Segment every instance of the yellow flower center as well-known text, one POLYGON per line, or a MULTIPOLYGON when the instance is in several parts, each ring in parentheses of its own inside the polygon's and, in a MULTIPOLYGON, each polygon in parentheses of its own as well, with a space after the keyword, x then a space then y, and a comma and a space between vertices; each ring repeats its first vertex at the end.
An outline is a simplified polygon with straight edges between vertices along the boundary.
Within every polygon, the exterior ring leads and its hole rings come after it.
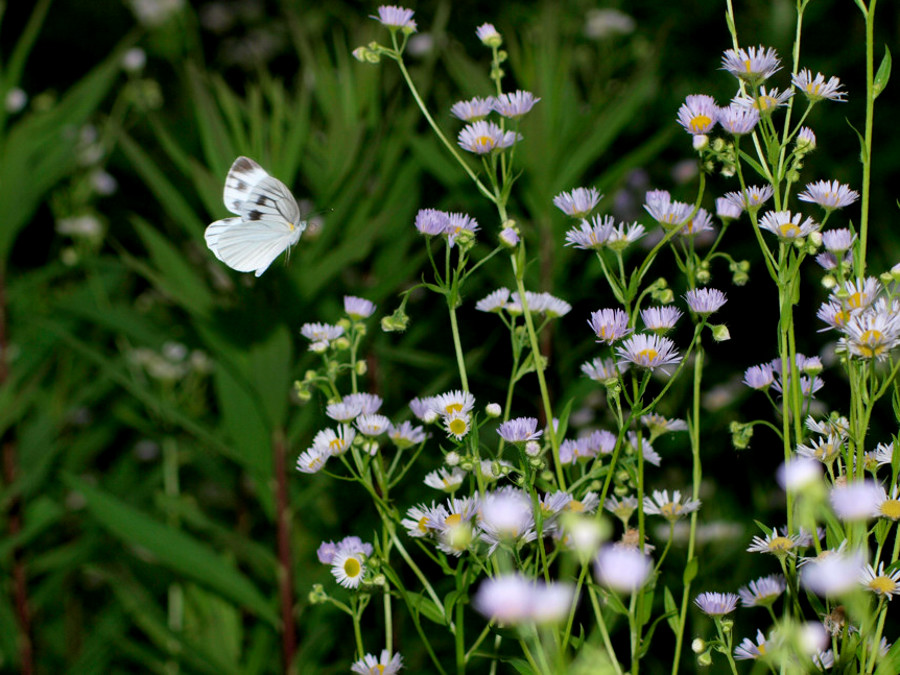
POLYGON ((455 412, 461 412, 463 409, 463 405, 459 402, 449 403, 445 408, 445 413, 449 415, 455 412))
POLYGON ((580 513, 584 511, 584 505, 581 501, 573 499, 569 502, 565 508, 571 511, 576 513, 580 513))
POLYGON ((847 300, 847 304, 849 308, 853 309, 857 309, 862 307, 865 299, 865 295, 859 292, 855 292, 851 294, 847 300))
POLYGON ((699 114, 692 117, 689 126, 692 131, 701 131, 709 127, 713 120, 707 115, 703 114, 699 114))
POLYGON ((779 230, 782 237, 789 238, 794 238, 800 235, 801 230, 798 226, 793 223, 789 222, 779 226, 779 230))
POLYGON ((746 59, 744 63, 745 68, 748 73, 751 73, 752 64, 750 59, 746 59))
POLYGON ((878 576, 871 580, 868 585, 870 589, 877 593, 888 595, 892 593, 897 589, 897 584, 889 576, 878 576))
POLYGON ((676 519, 680 515, 681 509, 681 505, 671 502, 664 505, 660 508, 661 515, 668 519, 676 519))
POLYGON ((350 557, 344 562, 343 569, 346 575, 350 578, 355 578, 360 574, 361 570, 361 564, 356 558, 350 557))
POLYGON ((657 359, 659 355, 656 349, 651 348, 647 348, 636 353, 636 361, 643 363, 652 363, 657 359))
POLYGON ((783 552, 791 550, 794 546, 794 541, 788 537, 783 536, 779 536, 774 538, 768 543, 768 547, 771 552, 783 552))
POLYGON ((900 519, 900 501, 894 499, 890 499, 885 501, 880 505, 879 509, 882 515, 895 521, 900 519))
POLYGON ((492 137, 485 135, 484 136, 480 136, 475 139, 474 146, 477 150, 489 151, 494 148, 494 142, 492 137))
POLYGON ((345 447, 345 443, 344 439, 339 438, 335 438, 329 442, 329 447, 332 454, 337 454, 341 452, 345 447))
POLYGON ((777 106, 777 102, 774 97, 766 95, 767 96, 761 96, 757 101, 757 109, 761 112, 765 112, 772 109, 777 106))
POLYGON ((417 527, 421 532, 425 533, 428 531, 427 522, 427 516, 424 516, 417 521, 417 527))
POLYGON ((454 513, 449 516, 445 519, 445 524, 448 526, 456 526, 460 524, 462 520, 461 514, 454 513))
POLYGON ((448 428, 453 435, 458 436, 464 435, 467 431, 468 427, 466 420, 462 418, 455 418, 449 423, 448 428))
POLYGON ((760 656, 764 656, 766 653, 766 647, 765 643, 764 643, 757 646, 757 650, 760 656))

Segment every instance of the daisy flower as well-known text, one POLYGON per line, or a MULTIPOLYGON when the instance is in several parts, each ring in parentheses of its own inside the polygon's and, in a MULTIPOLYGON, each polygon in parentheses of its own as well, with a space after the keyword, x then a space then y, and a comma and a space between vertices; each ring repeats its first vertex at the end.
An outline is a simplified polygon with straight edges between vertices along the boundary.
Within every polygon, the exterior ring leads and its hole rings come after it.
POLYGON ((719 122, 722 127, 733 135, 736 136, 746 135, 752 131, 760 119, 760 112, 754 107, 748 107, 737 104, 732 104, 727 107, 719 109, 719 122))
POLYGON ((718 289, 706 288, 689 290, 684 296, 691 310, 702 317, 706 317, 720 309, 726 302, 726 297, 724 293, 718 289))
POLYGON ((543 434, 542 430, 536 430, 538 419, 531 417, 521 417, 504 422, 499 427, 497 432, 506 442, 513 443, 523 443, 528 441, 537 440, 543 434))
POLYGON ((331 455, 323 452, 319 448, 313 447, 304 452, 299 456, 296 465, 299 472, 312 474, 316 473, 322 469, 331 455))
POLYGON ((743 204, 739 198, 736 202, 726 197, 720 197, 716 199, 716 216, 725 223, 738 219, 743 211, 743 204))
POLYGON ((744 638, 739 646, 734 649, 734 656, 736 660, 754 660, 758 659, 766 654, 767 642, 762 632, 757 630, 756 645, 748 638, 744 638))
POLYGON ((366 299, 353 296, 344 296, 344 311, 352 320, 357 321, 370 317, 376 309, 376 305, 370 301, 366 299))
POLYGON ((681 361, 681 357, 678 353, 673 342, 667 338, 651 334, 635 334, 628 338, 617 348, 616 352, 622 361, 631 363, 638 367, 652 369, 661 368, 668 365, 675 365, 681 361))
POLYGON ((344 328, 340 326, 321 323, 316 322, 303 324, 300 330, 301 335, 311 341, 309 351, 322 352, 335 340, 344 334, 344 328))
POLYGON ((823 246, 829 252, 836 255, 840 255, 850 250, 856 240, 856 235, 846 228, 840 228, 831 230, 822 233, 823 239, 823 246))
POLYGON ((865 587, 877 595, 891 600, 893 595, 900 594, 900 570, 895 570, 889 574, 885 574, 884 569, 884 563, 880 561, 877 570, 871 565, 867 564, 860 573, 859 581, 865 587))
POLYGON ((797 445, 797 451, 798 455, 819 461, 825 464, 830 464, 838 457, 843 447, 843 438, 829 434, 829 435, 810 440, 809 445, 797 445))
POLYGON ((475 403, 475 398, 469 391, 455 390, 434 397, 432 405, 434 411, 443 416, 447 416, 453 413, 471 413, 475 403))
POLYGON ((714 99, 707 95, 688 95, 678 112, 678 121, 690 135, 708 134, 716 124, 718 117, 718 108, 714 99))
POLYGON ((723 198, 729 201, 732 205, 741 209, 756 210, 774 194, 774 190, 771 185, 765 185, 763 186, 749 186, 745 192, 734 192, 726 193, 723 198))
POLYGON ((629 317, 622 309, 616 308, 614 309, 603 309, 592 312, 588 323, 598 340, 610 345, 631 333, 633 329, 628 327, 629 317))
POLYGON ((785 577, 780 574, 773 574, 750 582, 748 586, 740 588, 738 592, 744 607, 759 606, 771 606, 784 591, 786 587, 785 577))
POLYGON ((848 553, 844 551, 846 541, 836 550, 826 550, 814 558, 804 558, 800 578, 801 586, 821 596, 835 596, 849 592, 855 585, 865 565, 865 560, 861 552, 848 553))
POLYGON ((392 425, 388 435, 394 444, 399 449, 404 449, 416 445, 425 441, 427 436, 424 430, 421 426, 415 426, 409 421, 405 421, 398 425, 392 425))
POLYGON ((814 132, 807 127, 801 127, 797 135, 795 143, 798 149, 805 149, 810 152, 816 148, 817 140, 814 132))
POLYGON ((482 501, 478 524, 482 531, 481 538, 490 544, 490 554, 494 551, 501 541, 514 542, 526 542, 535 540, 537 535, 534 529, 534 515, 530 498, 517 488, 508 487, 487 494, 482 501))
POLYGON ((481 98, 475 97, 467 101, 460 101, 451 106, 450 112, 455 117, 466 122, 473 122, 483 120, 493 109, 493 97, 481 98))
POLYGON ((436 507, 433 502, 429 508, 424 505, 419 505, 412 507, 407 510, 406 518, 401 521, 401 526, 405 528, 408 535, 415 538, 419 538, 435 534, 436 528, 430 525, 434 520, 437 511, 443 507, 436 507))
POLYGON ((669 306, 653 306, 641 310, 641 318, 647 330, 652 331, 661 335, 666 333, 673 329, 675 325, 682 315, 681 311, 675 307, 669 306))
POLYGON ((900 343, 900 323, 896 314, 868 312, 857 316, 852 316, 847 324, 843 326, 843 331, 846 337, 846 343, 851 354, 866 359, 877 358, 884 361, 889 355, 890 351, 900 343))
POLYGON ((446 233, 449 223, 449 213, 435 209, 420 209, 417 214, 415 220, 415 228, 422 234, 429 236, 439 236, 446 233))
POLYGON ((583 374, 595 381, 604 382, 611 380, 617 380, 624 369, 620 368, 617 372, 616 362, 611 359, 606 359, 598 357, 589 362, 583 363, 580 368, 583 374))
POLYGON ((780 69, 780 61, 775 50, 771 48, 766 48, 761 45, 757 47, 741 48, 737 50, 731 49, 726 50, 722 58, 722 69, 726 70, 736 77, 745 81, 754 87, 780 69))
POLYGON ((457 238, 464 232, 472 234, 479 230, 479 225, 475 219, 463 213, 449 213, 446 231, 448 239, 449 247, 453 247, 457 238))
POLYGON ((372 17, 377 20, 385 26, 392 30, 403 29, 409 32, 416 32, 416 23, 412 18, 414 14, 413 10, 408 9, 397 6, 380 6, 378 9, 378 17, 372 17))
POLYGON ((594 216, 590 222, 582 220, 580 225, 568 231, 565 237, 565 245, 585 250, 600 250, 606 245, 615 227, 615 219, 611 216, 594 216))
POLYGON ((507 118, 516 119, 523 116, 529 112, 535 104, 541 100, 528 91, 523 91, 519 90, 510 94, 502 94, 493 99, 492 104, 493 110, 502 116, 507 118))
POLYGON ((689 218, 685 223, 680 231, 681 236, 692 237, 701 234, 714 231, 711 216, 704 208, 699 208, 693 218, 689 218))
POLYGON ((680 491, 675 490, 670 501, 667 490, 654 490, 651 498, 645 496, 643 501, 645 514, 660 515, 669 521, 674 522, 683 516, 698 510, 701 504, 700 500, 692 500, 687 495, 682 499, 680 491))
POLYGON ((575 599, 575 588, 571 584, 537 581, 533 581, 518 574, 507 574, 489 578, 482 582, 473 598, 473 608, 491 620, 503 625, 512 625, 528 622, 543 623, 561 621, 567 616, 575 599))
POLYGON ((774 383, 775 379, 774 374, 774 370, 771 364, 762 364, 748 368, 744 374, 743 383, 752 388, 758 390, 765 390, 774 383))
POLYGON ((682 225, 691 215, 693 208, 691 204, 672 200, 668 192, 663 190, 657 190, 646 193, 644 209, 659 223, 665 227, 682 225))
POLYGON ((510 295, 510 290, 507 288, 500 288, 484 297, 476 303, 476 309, 480 311, 498 313, 506 308, 510 295))
POLYGON ((463 127, 458 136, 458 144, 465 150, 481 155, 487 154, 493 151, 509 147, 522 138, 521 134, 511 131, 503 131, 495 122, 483 121, 478 121, 463 127))
POLYGON ((343 400, 339 402, 326 405, 326 415, 335 420, 346 424, 352 422, 356 417, 362 413, 362 405, 358 402, 348 402, 343 400))
POLYGON ((802 91, 811 103, 815 103, 826 99, 831 101, 846 102, 846 92, 842 91, 842 86, 838 77, 832 77, 826 82, 824 77, 820 72, 813 77, 811 71, 805 68, 797 74, 792 76, 792 83, 802 91))
POLYGON ((793 240, 805 237, 818 230, 819 225, 808 216, 801 224, 802 214, 798 213, 792 215, 790 211, 769 211, 760 218, 759 227, 775 234, 782 240, 793 240))
POLYGON ((489 23, 484 23, 476 28, 476 34, 480 41, 487 46, 494 48, 499 47, 502 43, 502 37, 493 25, 489 23))
POLYGON ((655 438, 665 433, 668 433, 688 430, 687 424, 684 420, 678 419, 668 419, 663 416, 656 413, 651 413, 641 417, 641 423, 650 429, 651 436, 655 438))
POLYGON ((348 550, 336 553, 332 561, 331 570, 333 575, 340 585, 353 589, 358 588, 365 574, 366 570, 364 561, 365 555, 361 552, 348 550))
POLYGON ((781 93, 775 88, 768 90, 760 86, 759 94, 755 96, 750 95, 742 96, 736 96, 732 101, 733 104, 755 108, 762 115, 767 115, 772 113, 776 108, 786 106, 793 95, 793 90, 787 90, 781 93))
POLYGON ((330 428, 319 431, 313 439, 312 448, 317 450, 322 453, 332 456, 337 456, 342 454, 348 450, 356 435, 356 431, 348 425, 342 424, 336 430, 330 428))
POLYGON ((872 517, 876 514, 883 490, 880 486, 869 480, 857 480, 834 486, 829 495, 829 501, 838 518, 845 521, 854 521, 865 520, 872 517))
POLYGON ((593 210, 603 197, 595 187, 588 188, 580 187, 568 192, 563 192, 557 195, 553 199, 554 205, 566 214, 575 218, 586 218, 593 210))
POLYGON ((382 434, 388 431, 391 427, 390 421, 386 416, 378 414, 363 414, 356 419, 355 424, 359 432, 363 435, 369 437, 374 437, 382 434))
POLYGON ((363 392, 363 393, 350 394, 344 397, 342 402, 352 405, 359 404, 362 413, 367 414, 373 414, 379 411, 383 403, 383 399, 377 395, 363 392))
POLYGON ((787 534, 779 535, 775 527, 771 533, 764 537, 754 536, 752 540, 751 546, 747 548, 747 552, 752 552, 771 553, 780 558, 786 557, 788 555, 796 555, 795 549, 799 547, 800 536, 796 534, 788 535, 787 534))
POLYGON ((604 508, 608 511, 616 516, 627 526, 628 521, 633 513, 638 508, 638 501, 636 497, 632 496, 625 496, 620 499, 614 496, 608 496, 604 504, 604 508))
POLYGON ((602 547, 594 560, 594 574, 599 583, 614 590, 627 593, 633 593, 644 585, 652 570, 652 559, 637 548, 611 545, 602 547))
POLYGON ((424 480, 425 484, 433 488, 448 492, 453 492, 461 486, 467 473, 462 469, 458 467, 454 467, 449 471, 444 468, 430 472, 426 476, 424 480))
POLYGON ((859 200, 859 193, 836 181, 823 181, 807 184, 805 191, 797 195, 798 200, 817 204, 827 211, 845 207, 859 200))
POLYGON ((402 660, 402 656, 398 653, 392 655, 387 649, 381 651, 380 657, 378 658, 371 654, 367 654, 361 659, 355 662, 351 667, 351 672, 361 675, 396 675, 403 667, 402 660))
POLYGON ((734 611, 737 605, 739 598, 737 594, 730 593, 706 592, 700 594, 695 598, 694 602, 703 612, 709 616, 723 616, 734 611))

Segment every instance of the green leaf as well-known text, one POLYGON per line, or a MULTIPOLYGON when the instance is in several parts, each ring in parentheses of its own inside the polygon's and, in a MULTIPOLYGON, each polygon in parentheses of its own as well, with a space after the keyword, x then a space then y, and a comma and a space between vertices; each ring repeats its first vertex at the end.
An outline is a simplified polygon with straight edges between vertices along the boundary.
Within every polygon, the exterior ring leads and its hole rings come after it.
POLYGON ((887 45, 885 45, 885 53, 874 79, 873 86, 873 99, 877 98, 885 88, 890 78, 892 63, 891 53, 887 45))
POLYGON ((675 635, 677 636, 679 631, 679 619, 678 610, 674 598, 670 589, 666 586, 664 589, 664 608, 669 626, 675 635))
POLYGON ((413 593, 406 594, 406 599, 413 610, 426 617, 435 623, 444 626, 448 625, 446 618, 431 598, 423 594, 413 593))
POLYGON ((628 616, 629 612, 618 595, 614 591, 606 592, 606 601, 610 608, 615 612, 624 616, 628 616))
POLYGON ((119 140, 119 146, 146 185, 172 220, 179 225, 191 239, 199 238, 208 223, 199 218, 196 212, 170 178, 156 162, 141 147, 136 141, 122 131, 119 140))
POLYGON ((693 557, 686 566, 683 575, 683 583, 686 585, 690 584, 697 575, 699 566, 699 557, 693 557))
POLYGON ((893 675, 900 672, 900 641, 896 641, 885 656, 879 660, 875 675, 893 675))
POLYGON ((195 314, 202 316, 207 316, 213 305, 213 298, 203 278, 170 241, 143 219, 135 215, 131 220, 148 251, 157 271, 150 280, 154 282, 162 292, 195 314))
POLYGON ((116 537, 131 545, 140 547, 155 557, 158 562, 184 578, 191 579, 229 599, 273 625, 277 625, 278 618, 269 601, 244 575, 222 556, 184 532, 170 528, 114 497, 70 475, 64 475, 63 480, 70 489, 76 490, 86 499, 86 508, 103 527, 116 537))

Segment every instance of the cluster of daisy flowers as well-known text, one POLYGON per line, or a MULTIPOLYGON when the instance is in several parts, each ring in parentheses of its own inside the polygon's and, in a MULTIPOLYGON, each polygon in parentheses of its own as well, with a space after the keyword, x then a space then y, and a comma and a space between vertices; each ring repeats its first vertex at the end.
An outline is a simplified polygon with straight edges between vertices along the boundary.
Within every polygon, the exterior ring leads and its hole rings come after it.
POLYGON ((453 116, 467 123, 458 134, 458 145, 468 151, 478 155, 485 155, 508 148, 523 138, 518 132, 505 129, 503 125, 487 119, 492 112, 504 119, 516 123, 533 108, 540 99, 529 92, 519 90, 514 92, 484 98, 476 97, 453 104, 450 111, 453 116))
POLYGON ((767 88, 764 82, 781 69, 779 57, 774 49, 760 46, 727 50, 722 57, 722 68, 736 77, 741 83, 741 88, 728 106, 720 107, 712 96, 698 94, 687 96, 677 115, 678 122, 694 139, 695 148, 700 149, 706 147, 708 140, 707 136, 718 126, 733 136, 741 136, 752 132, 761 118, 770 115, 778 108, 787 106, 796 91, 800 91, 811 105, 824 100, 845 101, 845 93, 838 77, 830 77, 827 81, 821 73, 814 75, 806 68, 791 77, 792 88, 781 91, 776 88, 767 88))
MULTIPOLYGON (((495 290, 476 303, 476 309, 483 312, 494 313, 506 312, 511 318, 520 316, 525 312, 519 294, 505 287, 495 290)), ((572 308, 570 304, 563 300, 546 292, 536 293, 526 290, 525 297, 529 312, 533 314, 541 314, 548 318, 556 318, 564 316, 570 312, 572 308)))
POLYGON ((817 315, 827 326, 839 333, 838 350, 863 360, 886 360, 900 341, 900 303, 876 278, 869 277, 854 281, 848 281, 833 288, 829 298, 818 310, 817 315))
POLYGON ((428 237, 439 237, 446 238, 449 246, 453 247, 459 237, 471 239, 479 229, 479 225, 475 219, 463 213, 452 213, 430 208, 428 209, 420 209, 415 220, 415 226, 418 232, 428 237))
POLYGON ((331 348, 348 348, 350 343, 345 335, 353 323, 360 322, 369 317, 376 311, 376 305, 367 299, 354 296, 344 296, 344 311, 348 318, 343 320, 336 324, 331 324, 316 322, 302 324, 300 334, 310 342, 308 350, 318 353, 325 353, 331 348))
POLYGON ((381 447, 380 439, 385 435, 399 451, 422 443, 428 438, 424 429, 407 421, 395 425, 385 416, 379 413, 383 400, 377 395, 365 393, 345 395, 341 400, 327 405, 326 414, 339 425, 321 430, 313 438, 312 445, 297 459, 297 469, 303 473, 316 473, 323 469, 329 458, 343 456, 355 442, 364 451, 371 455, 376 454, 381 447))
MULTIPOLYGON (((457 557, 481 543, 489 556, 501 543, 516 549, 538 538, 535 510, 528 492, 511 485, 506 485, 480 495, 468 497, 450 497, 443 503, 427 505, 421 504, 411 507, 402 523, 410 537, 434 543, 444 553, 457 557)), ((560 540, 564 533, 559 521, 564 513, 587 514, 595 512, 599 504, 598 494, 589 491, 579 500, 563 490, 540 496, 538 504, 541 514, 541 534, 560 540)))
MULTIPOLYGON (((750 367, 745 370, 743 381, 745 385, 758 391, 768 391, 770 388, 779 394, 783 393, 782 361, 779 357, 768 362, 750 367)), ((797 371, 800 375, 800 390, 805 398, 814 398, 816 393, 824 386, 824 381, 818 376, 824 368, 820 357, 809 357, 797 352, 794 363, 797 371)))

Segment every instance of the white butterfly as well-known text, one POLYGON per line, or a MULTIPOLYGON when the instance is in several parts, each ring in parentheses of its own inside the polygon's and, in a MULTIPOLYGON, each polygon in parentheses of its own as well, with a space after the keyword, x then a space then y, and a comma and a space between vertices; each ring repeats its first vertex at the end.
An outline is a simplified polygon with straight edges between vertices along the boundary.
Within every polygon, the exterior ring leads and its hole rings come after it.
POLYGON ((281 253, 297 243, 308 224, 300 219, 300 210, 294 197, 283 183, 270 175, 256 162, 242 155, 235 160, 227 175, 224 190, 224 202, 229 211, 238 215, 213 222, 207 227, 205 233, 206 244, 217 258, 233 269, 243 272, 253 271, 258 278, 281 253))

